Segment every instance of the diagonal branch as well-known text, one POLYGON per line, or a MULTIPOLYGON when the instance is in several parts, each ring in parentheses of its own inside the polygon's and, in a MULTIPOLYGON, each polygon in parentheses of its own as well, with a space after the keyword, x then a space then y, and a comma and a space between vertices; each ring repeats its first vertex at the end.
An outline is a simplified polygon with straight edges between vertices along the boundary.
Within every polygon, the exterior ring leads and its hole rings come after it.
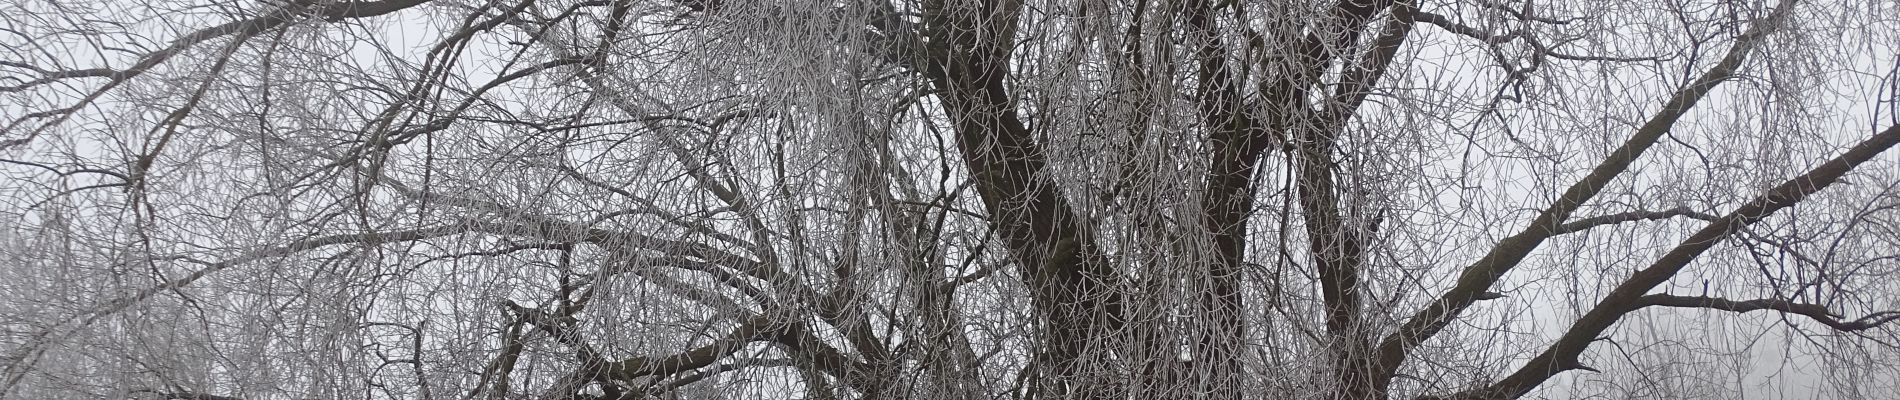
POLYGON ((792 325, 781 322, 770 314, 760 314, 749 318, 728 334, 708 344, 675 354, 627 358, 602 364, 586 363, 579 369, 563 377, 545 392, 545 398, 566 398, 584 388, 586 384, 600 380, 631 381, 647 376, 660 377, 709 366, 743 349, 753 342, 764 340, 773 340, 785 334, 792 325))
POLYGON ((1397 1, 1392 6, 1388 18, 1379 35, 1361 58, 1361 62, 1346 70, 1333 94, 1334 102, 1328 106, 1325 121, 1334 129, 1341 129, 1369 96, 1396 58, 1398 52, 1415 26, 1416 3, 1410 1, 1397 1))
POLYGON ((1762 43, 1768 34, 1778 30, 1793 8, 1794 0, 1784 0, 1770 16, 1757 22, 1749 31, 1741 35, 1721 61, 1665 103, 1660 111, 1638 129, 1634 135, 1602 161, 1586 176, 1575 183, 1517 234, 1500 241, 1486 255, 1463 270, 1452 288, 1414 314, 1398 329, 1383 340, 1379 349, 1380 365, 1389 377, 1412 349, 1438 333, 1444 326, 1477 301, 1481 295, 1545 241, 1558 233, 1563 221, 1622 173, 1672 128, 1676 122, 1717 86, 1733 76, 1751 52, 1762 43))
POLYGON ((705 367, 743 348, 745 344, 754 341, 776 338, 788 329, 792 325, 776 320, 767 313, 750 318, 724 337, 709 344, 679 354, 655 357, 636 357, 620 360, 605 367, 603 371, 606 377, 617 380, 630 380, 642 376, 671 374, 677 372, 705 367))
MULTIPOLYGON (((1467 398, 1514 397, 1527 392, 1555 374, 1581 367, 1579 356, 1598 336, 1629 312, 1642 308, 1644 294, 1674 276, 1692 261, 1727 237, 1781 209, 1792 206, 1835 182, 1856 167, 1900 143, 1900 124, 1888 128, 1861 142, 1843 154, 1781 184, 1728 214, 1706 225, 1648 267, 1632 275, 1582 317, 1559 339, 1510 376, 1478 392, 1460 395, 1467 398)), ((1893 316, 1884 313, 1861 319, 1858 323, 1877 324, 1892 320, 1893 316)), ((1669 298, 1651 298, 1667 302, 1669 298)))
MULTIPOLYGON (((1048 174, 1047 156, 1024 121, 1011 91, 1010 54, 1014 47, 1016 21, 1024 7, 1019 1, 984 4, 955 2, 933 5, 921 28, 930 41, 944 46, 907 46, 913 58, 904 64, 925 77, 938 92, 941 107, 952 123, 959 152, 997 235, 1015 258, 1037 313, 1046 319, 1046 334, 1035 357, 1058 374, 1075 373, 1086 348, 1124 326, 1123 301, 1117 287, 1123 276, 1111 267, 1087 225, 1048 174)), ((1094 385, 1084 382, 1073 386, 1091 389, 1094 385)))
POLYGON ((703 368, 693 373, 656 385, 656 391, 663 391, 675 389, 724 373, 750 368, 786 367, 796 365, 794 360, 778 358, 743 358, 709 368, 703 368))

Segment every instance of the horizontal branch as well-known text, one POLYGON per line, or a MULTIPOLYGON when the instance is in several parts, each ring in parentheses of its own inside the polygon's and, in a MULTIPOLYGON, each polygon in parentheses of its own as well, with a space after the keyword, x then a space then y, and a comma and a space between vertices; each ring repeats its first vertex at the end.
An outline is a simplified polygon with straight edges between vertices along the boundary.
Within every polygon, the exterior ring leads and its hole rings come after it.
POLYGON ((1536 15, 1529 12, 1528 4, 1524 10, 1515 9, 1510 6, 1489 1, 1484 1, 1479 3, 1486 8, 1497 10, 1513 17, 1521 21, 1533 21, 1556 25, 1565 25, 1587 19, 1577 17, 1560 19, 1551 17, 1536 15))
POLYGON ((1415 21, 1427 23, 1438 27, 1451 33, 1472 38, 1488 44, 1501 44, 1524 37, 1521 31, 1513 31, 1505 33, 1494 33, 1483 29, 1462 24, 1442 15, 1423 11, 1414 11, 1413 17, 1415 21))
POLYGON ((1538 55, 1565 60, 1580 61, 1628 62, 1661 60, 1661 57, 1617 57, 1576 55, 1559 52, 1522 30, 1515 30, 1503 33, 1497 33, 1457 22, 1446 16, 1421 11, 1414 12, 1414 20, 1436 26, 1451 33, 1475 39, 1490 45, 1497 45, 1521 39, 1533 49, 1538 55))
MULTIPOLYGON (((24 91, 30 88, 66 79, 85 78, 109 78, 124 75, 128 72, 104 68, 92 68, 90 69, 43 71, 41 77, 16 85, 0 86, 0 93, 8 93, 24 91)), ((0 63, 12 65, 18 63, 4 62, 0 63)))
MULTIPOLYGON (((716 363, 729 357, 753 342, 770 341, 782 345, 798 358, 811 361, 818 372, 829 374, 855 386, 865 383, 863 372, 869 369, 815 337, 805 323, 767 313, 753 316, 725 336, 706 345, 673 355, 627 358, 607 365, 594 372, 584 369, 562 380, 571 386, 557 386, 556 390, 568 393, 596 377, 620 381, 629 381, 648 376, 661 377, 688 371, 701 370, 698 374, 688 375, 673 383, 680 385, 731 369, 738 368, 714 367, 716 363)), ((737 360, 728 366, 767 366, 776 364, 750 364, 745 360, 737 360)))
POLYGON ((242 398, 230 396, 224 396, 184 391, 167 392, 150 389, 139 389, 131 392, 134 393, 144 393, 151 394, 162 400, 243 400, 242 398))
POLYGON ((1855 332, 1877 327, 1900 318, 1900 311, 1888 311, 1876 312, 1855 320, 1842 320, 1842 316, 1821 305, 1795 302, 1781 299, 1757 299, 1740 301, 1714 297, 1690 296, 1679 296, 1664 294, 1653 294, 1640 297, 1637 307, 1647 307, 1654 306, 1688 308, 1701 308, 1744 313, 1753 311, 1770 310, 1805 316, 1815 321, 1844 332, 1855 332))
POLYGON ((1554 235, 1560 235, 1577 232, 1601 226, 1646 220, 1658 220, 1684 216, 1700 220, 1711 221, 1718 219, 1718 216, 1694 211, 1684 207, 1679 207, 1673 209, 1661 211, 1634 211, 1586 218, 1563 224, 1555 230, 1554 235))
POLYGON ((521 217, 528 222, 518 223, 470 219, 461 222, 471 231, 502 235, 524 236, 557 242, 585 242, 622 250, 642 249, 687 256, 715 263, 728 264, 733 268, 774 283, 783 283, 774 279, 786 279, 783 272, 750 258, 728 252, 706 244, 689 241, 665 239, 653 236, 591 227, 551 218, 531 217, 521 217))

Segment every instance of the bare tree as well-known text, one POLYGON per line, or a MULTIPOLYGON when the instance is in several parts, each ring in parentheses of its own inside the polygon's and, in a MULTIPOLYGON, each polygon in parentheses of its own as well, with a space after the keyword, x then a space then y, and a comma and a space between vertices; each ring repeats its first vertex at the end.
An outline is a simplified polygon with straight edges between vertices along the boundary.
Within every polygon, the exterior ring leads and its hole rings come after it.
POLYGON ((0 326, 0 398, 262 399, 1019 398, 1711 398, 1801 386, 1803 396, 1858 398, 1894 393, 1900 366, 1892 323, 1900 310, 1900 163, 1884 152, 1900 143, 1899 10, 1884 2, 1592 1, 984 1, 295 0, 251 2, 22 0, 0 5, 0 177, 0 326))

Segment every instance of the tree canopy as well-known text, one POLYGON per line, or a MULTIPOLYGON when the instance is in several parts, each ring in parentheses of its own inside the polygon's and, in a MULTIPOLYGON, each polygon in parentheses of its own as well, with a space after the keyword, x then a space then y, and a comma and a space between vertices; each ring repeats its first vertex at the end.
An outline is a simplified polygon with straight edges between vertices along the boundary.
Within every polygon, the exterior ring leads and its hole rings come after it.
POLYGON ((0 7, 0 277, 0 398, 252 399, 643 399, 647 398, 1404 399, 1866 397, 1900 391, 1900 283, 1900 136, 1900 7, 1880 1, 948 0, 448 0, 88 1, 18 0, 0 7))

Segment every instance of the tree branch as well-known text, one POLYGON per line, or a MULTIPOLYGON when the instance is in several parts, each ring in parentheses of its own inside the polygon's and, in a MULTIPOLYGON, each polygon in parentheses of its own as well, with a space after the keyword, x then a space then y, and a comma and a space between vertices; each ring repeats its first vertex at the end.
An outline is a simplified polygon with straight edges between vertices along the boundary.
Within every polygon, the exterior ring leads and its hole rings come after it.
POLYGON ((617 380, 632 380, 639 377, 653 375, 664 375, 707 366, 743 348, 748 343, 759 340, 775 338, 783 334, 792 324, 783 323, 767 314, 762 314, 753 317, 722 338, 711 343, 676 355, 657 357, 636 357, 624 359, 608 365, 603 371, 606 377, 617 380))
MULTIPOLYGON (((73 106, 45 112, 30 113, 7 123, 0 132, 11 132, 30 120, 51 117, 51 120, 28 132, 23 137, 9 140, 0 140, 0 150, 26 144, 36 137, 41 131, 70 117, 71 113, 97 100, 111 90, 179 54, 206 41, 229 35, 253 35, 283 26, 306 12, 309 8, 301 4, 277 9, 265 15, 226 23, 192 32, 173 40, 169 46, 144 55, 130 67, 118 70, 99 68, 48 74, 40 79, 21 86, 3 88, 7 91, 18 91, 37 84, 49 83, 58 79, 88 77, 104 77, 110 80, 85 96, 73 106)), ((384 15, 422 4, 431 0, 384 0, 368 2, 352 2, 318 8, 316 16, 332 22, 350 19, 384 15)))
POLYGON ((1856 332, 1877 327, 1900 318, 1900 311, 1888 311, 1876 312, 1855 320, 1841 320, 1842 316, 1819 304, 1798 303, 1781 299, 1759 299, 1740 301, 1713 297, 1691 296, 1679 296, 1664 294, 1652 294, 1639 297, 1636 307, 1640 308, 1654 306, 1688 308, 1702 308, 1743 313, 1762 310, 1770 310, 1805 316, 1813 320, 1843 332, 1856 332))
POLYGON ((1472 38, 1491 45, 1497 45, 1521 39, 1539 55, 1559 59, 1575 61, 1594 61, 1625 62, 1658 60, 1658 57, 1616 57, 1575 55, 1556 51, 1534 36, 1527 34, 1522 30, 1498 33, 1460 23, 1448 17, 1428 12, 1419 11, 1414 13, 1414 17, 1417 21, 1434 25, 1451 33, 1472 38))
POLYGON ((587 383, 605 379, 625 382, 648 376, 659 377, 708 366, 743 349, 750 343, 763 340, 775 340, 784 335, 793 324, 783 323, 769 314, 758 314, 748 319, 728 334, 708 344, 676 354, 644 357, 632 357, 602 364, 585 363, 581 368, 559 379, 546 393, 545 398, 566 398, 584 388, 587 383))
POLYGON ((776 358, 743 358, 708 368, 704 368, 673 380, 655 385, 658 391, 672 390, 724 373, 749 368, 781 367, 794 366, 796 361, 790 359, 776 358))
POLYGON ((1791 13, 1793 0, 1784 0, 1772 15, 1760 21, 1739 37, 1722 60, 1690 84, 1679 91, 1629 139, 1605 158, 1586 176, 1576 182, 1517 234, 1500 241, 1486 255, 1464 269, 1453 287, 1407 319, 1403 325, 1384 339, 1379 348, 1380 365, 1388 376, 1397 369, 1411 349, 1435 335, 1448 323, 1479 299, 1482 294, 1561 228, 1563 220, 1596 195, 1669 131, 1676 122, 1717 86, 1734 75, 1751 52, 1762 43, 1767 35, 1779 29, 1782 21, 1791 13))
MULTIPOLYGON (((1628 278, 1575 323, 1566 333, 1523 367, 1503 380, 1480 391, 1460 395, 1464 398, 1485 398, 1521 395, 1555 374, 1580 367, 1578 358, 1591 342, 1626 314, 1644 306, 1643 297, 1645 293, 1672 277, 1696 258, 1729 236, 1781 209, 1789 207, 1832 184, 1856 167, 1900 143, 1900 124, 1888 128, 1861 142, 1843 154, 1781 184, 1696 232, 1651 265, 1628 278)), ((1882 312, 1856 322, 1881 325, 1895 317, 1882 312)), ((1667 298, 1654 298, 1665 302, 1674 301, 1667 298)))
POLYGON ((1563 224, 1553 232, 1553 236, 1573 233, 1601 226, 1646 220, 1659 220, 1681 216, 1685 216, 1699 220, 1712 221, 1720 217, 1691 210, 1685 207, 1679 207, 1673 209, 1661 211, 1634 211, 1586 218, 1563 224))
POLYGON ((155 395, 162 400, 245 400, 239 397, 223 396, 203 393, 184 391, 165 392, 154 389, 142 389, 132 391, 132 393, 147 393, 155 395))
POLYGON ((204 264, 203 268, 176 279, 170 280, 106 302, 90 311, 71 316, 35 334, 13 354, 5 358, 11 361, 3 368, 7 376, 5 384, 0 386, 0 398, 4 396, 33 366, 46 343, 62 330, 87 327, 99 320, 125 310, 162 292, 177 290, 219 271, 269 258, 286 256, 304 251, 335 245, 350 244, 373 244, 416 240, 453 235, 466 232, 466 227, 453 225, 399 231, 345 234, 314 237, 282 245, 256 249, 219 262, 196 261, 185 258, 177 259, 204 264))
MULTIPOLYGON (((1010 89, 1010 53, 1014 48, 1016 21, 1022 10, 1021 2, 1007 1, 984 4, 959 2, 938 3, 925 13, 923 32, 936 46, 906 47, 919 53, 905 64, 928 79, 937 91, 941 107, 953 125, 958 149, 997 235, 1014 256, 1037 313, 1045 319, 1045 338, 1035 352, 1040 365, 1065 374, 1073 373, 1089 344, 1118 332, 1124 323, 1123 299, 1116 287, 1122 279, 1120 272, 1111 267, 1087 225, 1049 176, 1046 155, 1025 123, 1010 89)), ((1074 386, 1092 391, 1096 385, 1084 382, 1074 386)))

